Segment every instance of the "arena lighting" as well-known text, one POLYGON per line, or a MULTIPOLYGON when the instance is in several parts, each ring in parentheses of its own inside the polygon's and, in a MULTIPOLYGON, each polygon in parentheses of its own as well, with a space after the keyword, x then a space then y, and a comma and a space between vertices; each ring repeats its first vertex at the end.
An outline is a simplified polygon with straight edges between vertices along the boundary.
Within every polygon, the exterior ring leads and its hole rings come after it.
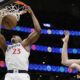
MULTIPOLYGON (((46 34, 55 35, 64 35, 64 30, 59 30, 47 29, 42 29, 41 34, 43 34, 48 35, 46 34)), ((18 31, 19 31, 27 33, 30 33, 35 29, 33 28, 24 27, 20 26, 17 26, 11 30, 18 31)), ((80 31, 70 31, 70 35, 73 36, 80 36, 80 31)), ((6 29, 4 27, 1 28, 6 29)))
MULTIPOLYGON (((29 70, 40 71, 51 72, 55 72, 68 73, 77 73, 77 70, 71 71, 73 70, 67 67, 60 66, 48 65, 36 64, 30 64, 29 66, 29 70)), ((0 66, 1 68, 5 68, 6 66, 4 61, 0 61, 0 66)))
POLYGON ((29 67, 30 70, 41 71, 54 72, 69 73, 77 73, 77 70, 75 70, 71 71, 73 70, 67 67, 60 66, 48 65, 36 64, 30 64, 29 67))
MULTIPOLYGON (((61 54, 62 50, 62 48, 55 47, 45 46, 41 45, 37 45, 33 44, 32 46, 31 44, 31 50, 35 51, 46 52, 54 54, 61 54)), ((80 54, 80 48, 68 48, 68 53, 71 54, 80 54)), ((8 41, 5 43, 10 44, 12 43, 8 41)))
MULTIPOLYGON (((51 53, 56 54, 60 54, 62 52, 62 48, 54 47, 47 46, 39 45, 32 45, 31 48, 33 51, 38 51, 51 53)), ((71 54, 80 54, 80 48, 68 48, 68 53, 71 54)))
POLYGON ((51 24, 47 23, 43 23, 43 26, 47 27, 51 27, 51 24))

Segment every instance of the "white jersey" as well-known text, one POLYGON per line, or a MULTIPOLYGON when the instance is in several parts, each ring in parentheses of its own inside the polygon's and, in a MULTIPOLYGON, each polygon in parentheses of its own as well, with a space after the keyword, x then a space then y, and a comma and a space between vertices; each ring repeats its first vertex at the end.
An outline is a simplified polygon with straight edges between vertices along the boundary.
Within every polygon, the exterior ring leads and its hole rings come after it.
POLYGON ((17 44, 10 45, 9 44, 5 54, 5 60, 8 71, 9 70, 17 69, 22 70, 27 70, 28 72, 29 60, 28 62, 29 55, 30 53, 25 50, 25 48, 20 44, 22 43, 15 43, 17 44))

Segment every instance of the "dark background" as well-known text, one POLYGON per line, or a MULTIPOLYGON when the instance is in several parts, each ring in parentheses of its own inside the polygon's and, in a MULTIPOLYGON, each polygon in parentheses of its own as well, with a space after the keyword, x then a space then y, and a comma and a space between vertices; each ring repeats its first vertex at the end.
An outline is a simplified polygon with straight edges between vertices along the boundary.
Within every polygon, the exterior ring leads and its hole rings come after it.
POLYGON ((80 22, 79 24, 80 18, 80 1, 78 0, 29 0, 25 1, 25 0, 23 1, 25 2, 29 5, 31 6, 34 11, 40 22, 51 22, 54 26, 55 24, 56 29, 57 28, 63 29, 61 28, 65 29, 63 28, 68 29, 73 28, 74 29, 78 29, 79 31, 80 22), (76 25, 77 28, 75 28, 76 25))

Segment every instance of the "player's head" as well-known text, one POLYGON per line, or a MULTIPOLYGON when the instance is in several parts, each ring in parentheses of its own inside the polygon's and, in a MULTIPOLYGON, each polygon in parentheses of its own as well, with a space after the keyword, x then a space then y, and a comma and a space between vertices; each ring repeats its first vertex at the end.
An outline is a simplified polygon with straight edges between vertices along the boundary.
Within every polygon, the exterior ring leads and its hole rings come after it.
POLYGON ((13 35, 11 39, 12 44, 13 43, 17 43, 20 42, 20 44, 22 40, 20 36, 16 35, 13 35))

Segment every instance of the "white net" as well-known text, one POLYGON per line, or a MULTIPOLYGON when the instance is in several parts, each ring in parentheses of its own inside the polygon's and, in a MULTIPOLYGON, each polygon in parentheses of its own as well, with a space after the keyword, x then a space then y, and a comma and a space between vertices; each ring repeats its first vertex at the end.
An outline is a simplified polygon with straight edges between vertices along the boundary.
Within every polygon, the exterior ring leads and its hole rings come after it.
POLYGON ((0 2, 3 2, 5 0, 0 0, 0 2))
POLYGON ((20 15, 22 15, 22 14, 27 12, 27 8, 24 8, 26 7, 18 4, 11 4, 9 5, 4 8, 0 10, 0 18, 2 18, 7 15, 11 14, 15 16, 16 16, 18 22, 20 19, 20 15))

